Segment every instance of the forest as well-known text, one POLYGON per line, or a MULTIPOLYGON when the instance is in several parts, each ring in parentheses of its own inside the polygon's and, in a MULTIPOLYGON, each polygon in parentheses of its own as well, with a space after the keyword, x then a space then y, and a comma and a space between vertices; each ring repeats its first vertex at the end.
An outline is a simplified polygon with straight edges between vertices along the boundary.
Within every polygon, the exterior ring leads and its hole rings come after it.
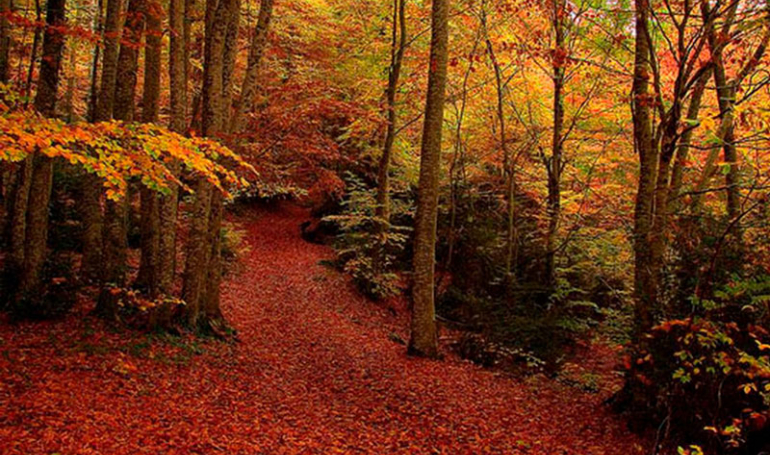
POLYGON ((770 50, 769 0, 0 0, 0 454, 392 454, 757 455, 770 453, 770 50))

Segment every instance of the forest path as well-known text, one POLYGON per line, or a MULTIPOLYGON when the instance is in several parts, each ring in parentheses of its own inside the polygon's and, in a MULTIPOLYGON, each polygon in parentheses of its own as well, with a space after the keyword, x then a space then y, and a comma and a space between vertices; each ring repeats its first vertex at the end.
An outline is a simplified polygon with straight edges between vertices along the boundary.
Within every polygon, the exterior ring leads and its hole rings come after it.
POLYGON ((406 337, 406 310, 393 301, 396 312, 360 297, 345 276, 318 263, 333 256, 330 248, 302 241, 298 225, 308 216, 303 209, 289 206, 240 218, 250 247, 240 272, 226 282, 222 299, 226 317, 238 329, 240 343, 202 343, 203 353, 179 362, 168 362, 186 352, 124 343, 126 334, 95 335, 87 326, 74 333, 63 323, 28 323, 14 328, 0 323, 0 410, 0 453, 51 454, 334 454, 522 454, 627 455, 640 452, 636 439, 628 434, 622 421, 600 404, 606 394, 591 394, 541 378, 517 381, 449 356, 441 361, 410 358, 394 336, 406 337), (142 355, 131 356, 132 349, 139 349, 142 355), (40 324, 49 325, 41 336, 40 324))

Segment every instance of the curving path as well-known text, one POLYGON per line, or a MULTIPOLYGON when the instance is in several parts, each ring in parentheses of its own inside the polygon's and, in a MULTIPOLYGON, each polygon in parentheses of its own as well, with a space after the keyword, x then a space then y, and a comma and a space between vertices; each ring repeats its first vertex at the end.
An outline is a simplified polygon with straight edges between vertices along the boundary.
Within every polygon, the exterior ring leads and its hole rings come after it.
POLYGON ((333 254, 328 247, 309 244, 300 239, 298 226, 307 215, 302 209, 286 207, 242 218, 250 246, 240 272, 225 284, 223 299, 226 315, 239 332, 240 344, 201 343, 202 355, 190 354, 196 347, 193 339, 184 344, 147 343, 144 337, 129 333, 106 333, 75 316, 59 323, 0 324, 0 453, 5 454, 364 454, 521 454, 628 455, 642 452, 637 440, 626 431, 623 423, 600 404, 606 394, 590 394, 540 378, 520 382, 477 367, 449 356, 445 361, 408 358, 394 335, 406 338, 403 302, 375 305, 357 295, 345 277, 318 263, 333 254))

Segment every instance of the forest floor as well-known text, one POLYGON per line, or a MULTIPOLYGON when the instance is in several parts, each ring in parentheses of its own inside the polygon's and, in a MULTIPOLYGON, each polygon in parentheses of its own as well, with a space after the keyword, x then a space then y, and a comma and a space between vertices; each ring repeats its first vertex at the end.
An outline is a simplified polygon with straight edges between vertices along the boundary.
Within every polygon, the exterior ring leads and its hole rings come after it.
POLYGON ((601 403, 618 383, 611 371, 615 351, 605 346, 590 350, 590 360, 575 366, 583 377, 599 378, 593 391, 537 375, 522 380, 486 370, 449 354, 441 361, 409 358, 399 339, 407 339, 407 312, 402 299, 374 304, 359 295, 345 276, 319 263, 334 256, 331 248, 302 241, 298 228, 308 213, 293 206, 255 212, 239 218, 250 246, 238 271, 226 282, 222 299, 226 316, 238 332, 238 343, 148 334, 108 327, 78 311, 61 321, 12 324, 0 320, 0 453, 5 454, 312 454, 524 454, 625 455, 641 453, 641 442, 627 431, 624 422, 601 403))

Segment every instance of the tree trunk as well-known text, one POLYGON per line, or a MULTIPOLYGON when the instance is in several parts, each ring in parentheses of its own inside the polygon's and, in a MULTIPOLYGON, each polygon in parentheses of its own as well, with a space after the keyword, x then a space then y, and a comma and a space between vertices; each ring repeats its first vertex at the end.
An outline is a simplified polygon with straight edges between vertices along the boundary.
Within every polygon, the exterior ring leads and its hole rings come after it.
MULTIPOLYGON (((669 213, 675 213, 682 207, 681 192, 684 170, 689 154, 694 129, 692 127, 685 131, 681 138, 676 154, 676 163, 672 171, 670 196, 668 206, 669 213)), ((687 116, 687 123, 690 125, 698 121, 703 95, 705 91, 707 80, 709 76, 705 75, 697 84, 693 90, 688 109, 687 116)))
POLYGON ((11 61, 10 60, 11 36, 11 27, 6 15, 12 12, 13 9, 12 0, 0 0, 0 83, 6 83, 9 81, 11 61))
POLYGON ((80 274, 83 281, 97 281, 100 275, 102 248, 102 236, 103 224, 102 203, 103 185, 101 180, 96 174, 87 173, 81 183, 81 198, 80 211, 82 227, 82 262, 80 274))
POLYGON ((157 0, 147 0, 145 6, 145 19, 146 23, 145 40, 144 82, 142 106, 142 121, 146 123, 158 122, 161 73, 161 57, 162 21, 163 9, 157 0))
POLYGON ((145 0, 129 0, 117 65, 117 73, 114 97, 113 117, 124 122, 133 122, 135 114, 135 102, 137 79, 139 50, 144 29, 144 22, 145 0))
POLYGON ((650 61, 651 44, 649 40, 649 0, 635 0, 635 60, 632 91, 633 100, 632 109, 634 132, 635 150, 639 158, 640 166, 634 217, 634 234, 635 272, 634 278, 636 326, 638 332, 643 332, 651 328, 653 323, 652 314, 657 295, 657 288, 654 281, 650 261, 651 257, 649 244, 652 220, 655 180, 655 173, 658 157, 653 137, 652 126, 652 105, 654 101, 650 91, 650 76, 652 72, 650 61))
POLYGON ((170 46, 169 58, 170 98, 170 130, 182 134, 186 129, 187 91, 186 84, 187 80, 186 71, 186 53, 187 43, 185 39, 185 0, 171 0, 169 10, 170 46))
MULTIPOLYGON (((98 77, 99 73, 98 69, 101 55, 101 46, 97 45, 94 48, 92 59, 91 73, 90 90, 88 102, 88 106, 87 117, 90 122, 95 122, 96 108, 98 96, 98 77)), ((98 0, 96 13, 94 18, 93 27, 95 33, 102 37, 103 37, 103 8, 104 10, 103 0, 98 0)))
MULTIPOLYGON (((736 87, 734 82, 727 78, 723 54, 724 48, 729 38, 719 38, 729 36, 740 1, 735 0, 728 8, 725 14, 724 24, 718 33, 713 24, 713 20, 707 24, 706 30, 712 62, 714 66, 713 75, 717 96, 720 115, 720 138, 725 162, 728 168, 725 178, 725 182, 727 197, 727 209, 728 217, 732 220, 737 218, 740 212, 739 172, 735 142, 734 123, 734 107, 736 99, 736 87)), ((707 18, 713 13, 706 2, 701 2, 702 11, 707 18)))
POLYGON ((234 105, 233 113, 230 130, 234 133, 238 133, 242 130, 245 115, 249 113, 252 108, 256 94, 258 74, 260 65, 267 42, 269 27, 272 16, 274 0, 261 0, 258 19, 254 34, 249 51, 248 63, 244 80, 241 89, 240 95, 234 105))
MULTIPOLYGON (((24 88, 23 95, 30 95, 34 74, 34 70, 37 58, 38 51, 41 39, 42 39, 42 31, 41 27, 35 27, 33 39, 32 48, 30 52, 30 56, 26 82, 24 88)), ((36 19, 38 23, 42 22, 42 9, 40 4, 40 0, 35 0, 36 19)))
MULTIPOLYGON (((186 108, 187 102, 185 53, 187 46, 185 40, 185 0, 171 0, 169 10, 170 44, 169 64, 170 90, 170 130, 182 134, 186 131, 186 108)), ((178 187, 174 184, 169 195, 161 195, 159 199, 159 217, 158 256, 156 276, 158 292, 167 295, 172 293, 176 267, 176 230, 178 199, 178 187)), ((179 163, 171 163, 172 172, 179 174, 179 163)), ((166 313, 161 319, 167 319, 170 315, 166 313)))
POLYGON ((136 287, 145 291, 151 296, 155 296, 157 289, 157 271, 159 240, 159 219, 158 196, 155 191, 142 185, 140 189, 140 260, 139 269, 135 284, 136 287))
POLYGON ((408 349, 411 354, 429 357, 438 357, 438 336, 435 318, 434 289, 435 250, 441 156, 443 117, 447 71, 448 37, 448 0, 433 0, 432 11, 432 32, 428 86, 423 133, 414 247, 414 269, 412 299, 411 336, 408 349))
POLYGON ((547 164, 548 188, 547 208, 548 222, 546 237, 546 252, 545 271, 546 281, 550 289, 554 289, 556 283, 555 264, 556 249, 561 209, 561 177, 562 167, 564 108, 563 104, 564 68, 565 61, 562 55, 566 56, 563 17, 566 13, 564 0, 554 0, 553 17, 552 21, 555 38, 555 53, 552 64, 553 74, 553 124, 551 157, 547 164))
MULTIPOLYGON (((18 297, 24 299, 28 298, 35 299, 43 295, 42 284, 42 274, 47 254, 49 206, 52 187, 53 165, 53 160, 40 154, 33 157, 33 171, 28 204, 24 256, 24 265, 19 284, 18 297)), ((63 0, 54 0, 62 3, 61 11, 64 11, 63 0)), ((44 56, 50 55, 44 51, 44 56)), ((62 13, 61 18, 65 18, 62 13)), ((45 65, 40 65, 42 69, 45 65)))
POLYGON ((193 328, 198 326, 201 309, 201 304, 206 287, 205 283, 207 278, 210 249, 208 226, 211 212, 211 184, 201 177, 198 182, 195 191, 195 198, 187 240, 187 250, 182 297, 186 304, 185 308, 184 323, 193 328))
MULTIPOLYGON (((218 242, 219 223, 221 223, 221 195, 213 193, 217 191, 205 178, 200 178, 197 187, 187 248, 187 261, 184 280, 183 297, 187 304, 185 318, 188 325, 194 328, 211 328, 213 323, 219 323, 211 317, 218 317, 219 305, 218 289, 219 285, 218 242), (211 233, 215 228, 217 232, 217 241, 211 233)), ((233 55, 237 32, 239 9, 239 0, 208 0, 206 12, 206 37, 204 53, 204 77, 202 95, 202 135, 214 138, 225 132, 228 104, 226 105, 234 60, 233 55)))
MULTIPOLYGON (((146 291, 153 297, 158 294, 159 233, 160 229, 159 196, 155 191, 143 186, 140 190, 140 200, 141 210, 140 223, 141 243, 140 247, 141 253, 139 270, 136 282, 137 287, 146 291)), ((153 0, 146 2, 146 40, 144 70, 144 81, 142 121, 146 123, 156 122, 158 118, 160 82, 161 36, 161 21, 162 7, 153 0)), ((171 229, 176 228, 172 224, 171 229)))
POLYGON ((104 47, 104 54, 102 64, 101 82, 94 119, 98 122, 111 120, 113 112, 119 53, 119 46, 121 35, 121 11, 122 9, 121 0, 107 0, 105 24, 103 39, 104 47))
POLYGON ((378 219, 376 229, 376 233, 381 239, 374 257, 374 268, 377 273, 381 270, 385 259, 387 243, 387 235, 391 218, 390 197, 390 167, 392 159, 392 154, 396 133, 396 99, 403 58, 407 43, 407 34, 405 18, 405 10, 406 0, 394 0, 394 6, 392 26, 391 53, 391 58, 386 96, 387 129, 382 153, 379 164, 375 215, 378 219))
POLYGON ((68 57, 67 81, 63 107, 65 120, 71 124, 74 120, 74 96, 76 88, 77 68, 76 64, 77 50, 76 42, 73 40, 69 42, 68 57))
MULTIPOLYGON (((29 163, 33 166, 29 190, 24 251, 24 264, 19 285, 18 294, 21 298, 28 297, 38 298, 43 295, 42 288, 42 276, 47 250, 49 205, 52 187, 53 165, 52 159, 37 153, 29 163)), ((61 65, 65 36, 56 29, 66 24, 65 0, 49 0, 47 4, 46 21, 47 26, 44 34, 42 59, 37 92, 34 105, 37 111, 47 117, 55 117, 55 112, 61 65)))
POLYGON ((221 246, 221 237, 220 235, 224 208, 222 195, 216 190, 212 193, 211 208, 209 223, 208 241, 211 246, 211 250, 209 254, 209 267, 205 291, 203 307, 203 311, 208 322, 220 321, 223 319, 220 307, 220 287, 222 279, 221 246))
MULTIPOLYGON (((226 14, 227 27, 224 38, 224 50, 222 68, 222 90, 220 103, 221 113, 221 122, 222 134, 234 132, 230 130, 233 93, 232 94, 233 78, 238 49, 237 42, 240 20, 240 0, 235 0, 228 7, 226 14)), ((223 137, 225 141, 230 142, 230 137, 223 137)))
POLYGON ((118 316, 118 301, 119 295, 112 291, 125 287, 126 269, 127 235, 127 222, 129 194, 125 194, 121 200, 117 201, 108 200, 106 204, 104 230, 103 237, 104 241, 101 280, 102 286, 97 305, 96 312, 103 318, 115 320, 118 316))
POLYGON ((4 293, 10 301, 15 298, 21 274, 24 266, 27 214, 33 167, 33 157, 29 155, 20 165, 16 173, 16 180, 12 191, 9 195, 8 214, 8 240, 4 271, 4 293))
MULTIPOLYGON (((100 178, 92 174, 88 174, 83 180, 81 212, 83 227, 83 235, 82 242, 83 254, 81 270, 81 277, 87 281, 98 280, 101 275, 100 270, 102 266, 102 234, 105 229, 101 204, 101 198, 103 191, 103 185, 100 178)), ((102 61, 101 82, 97 97, 93 120, 97 122, 108 121, 112 119, 115 96, 119 47, 121 32, 121 0, 106 0, 106 13, 103 37, 104 49, 102 61)))
POLYGON ((484 33, 486 46, 495 75, 496 99, 496 110, 497 120, 500 127, 500 141, 503 154, 503 166, 502 173, 505 178, 505 198, 507 206, 506 236, 505 241, 505 271, 507 279, 512 280, 515 274, 514 270, 517 259, 515 254, 516 242, 515 212, 516 204, 515 197, 514 166, 508 145, 504 107, 505 86, 503 79, 502 69, 499 64, 489 35, 487 26, 486 5, 483 3, 481 14, 482 28, 484 33))

